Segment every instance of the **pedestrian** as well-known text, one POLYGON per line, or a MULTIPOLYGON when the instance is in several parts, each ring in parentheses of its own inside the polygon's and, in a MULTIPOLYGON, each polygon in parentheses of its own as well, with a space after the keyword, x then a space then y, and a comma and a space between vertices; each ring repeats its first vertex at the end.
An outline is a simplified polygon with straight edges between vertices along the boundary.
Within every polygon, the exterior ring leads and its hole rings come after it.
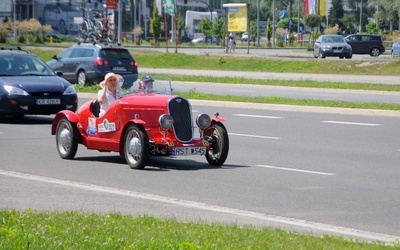
POLYGON ((232 33, 230 33, 229 38, 229 51, 231 52, 235 52, 235 48, 236 44, 234 34, 232 33))

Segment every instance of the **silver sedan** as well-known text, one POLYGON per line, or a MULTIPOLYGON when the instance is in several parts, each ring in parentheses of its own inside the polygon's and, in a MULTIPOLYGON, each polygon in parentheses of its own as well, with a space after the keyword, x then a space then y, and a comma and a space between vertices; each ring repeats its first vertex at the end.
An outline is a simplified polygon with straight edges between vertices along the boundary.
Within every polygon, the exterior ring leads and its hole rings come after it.
POLYGON ((314 47, 313 54, 315 58, 335 57, 350 59, 352 58, 352 47, 344 40, 342 36, 338 35, 321 35, 315 42, 314 47))

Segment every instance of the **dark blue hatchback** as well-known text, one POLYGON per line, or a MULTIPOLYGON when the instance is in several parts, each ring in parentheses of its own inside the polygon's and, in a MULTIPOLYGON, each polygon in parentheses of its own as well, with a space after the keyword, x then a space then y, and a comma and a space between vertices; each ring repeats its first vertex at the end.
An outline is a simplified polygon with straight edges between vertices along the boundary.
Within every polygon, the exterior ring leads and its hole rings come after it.
POLYGON ((37 115, 41 114, 45 115, 54 114, 62 110, 66 110, 76 111, 78 103, 78 99, 76 91, 73 85, 61 77, 62 73, 56 73, 41 59, 35 55, 23 50, 19 47, 2 47, 0 50, 0 114, 16 115, 33 114, 37 115))
POLYGON ((66 49, 58 55, 53 57, 51 61, 47 62, 50 67, 54 70, 64 72, 62 77, 71 83, 76 83, 80 85, 97 82, 98 83, 102 81, 107 73, 112 72, 122 75, 138 75, 138 65, 136 61, 130 53, 129 50, 121 46, 113 44, 79 43, 66 49))

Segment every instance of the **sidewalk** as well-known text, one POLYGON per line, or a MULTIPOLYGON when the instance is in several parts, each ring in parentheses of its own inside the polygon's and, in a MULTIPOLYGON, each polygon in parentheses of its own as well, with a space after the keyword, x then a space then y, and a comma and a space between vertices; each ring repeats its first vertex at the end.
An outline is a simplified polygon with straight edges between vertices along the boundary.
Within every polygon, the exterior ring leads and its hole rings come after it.
POLYGON ((208 70, 167 69, 163 68, 139 68, 139 74, 165 74, 188 75, 208 76, 217 77, 234 77, 239 78, 262 79, 294 80, 311 81, 317 81, 344 82, 365 83, 378 84, 382 84, 395 85, 400 84, 400 80, 399 76, 388 76, 366 75, 345 75, 323 74, 297 73, 285 73, 263 72, 252 72, 230 71, 208 70))

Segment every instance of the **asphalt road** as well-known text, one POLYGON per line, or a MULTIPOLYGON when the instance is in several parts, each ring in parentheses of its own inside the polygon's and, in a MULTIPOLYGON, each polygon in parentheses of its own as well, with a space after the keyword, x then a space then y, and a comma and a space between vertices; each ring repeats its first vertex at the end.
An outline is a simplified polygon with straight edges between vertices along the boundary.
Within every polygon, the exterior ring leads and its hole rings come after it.
POLYGON ((193 101, 194 116, 200 112, 213 113, 217 111, 227 119, 226 125, 230 138, 230 152, 226 164, 220 168, 209 167, 204 157, 183 157, 153 158, 151 164, 143 171, 131 170, 122 158, 114 153, 102 153, 80 147, 74 160, 62 160, 57 154, 54 136, 49 135, 52 117, 29 116, 21 121, 7 121, 0 124, 0 208, 33 209, 47 210, 103 212, 118 212, 135 215, 143 214, 189 220, 215 221, 263 226, 271 225, 290 230, 320 234, 331 234, 367 240, 379 240, 390 242, 400 239, 400 213, 398 209, 400 205, 400 174, 397 170, 400 159, 398 116, 390 116, 288 111, 268 105, 225 104, 209 102, 193 101))

